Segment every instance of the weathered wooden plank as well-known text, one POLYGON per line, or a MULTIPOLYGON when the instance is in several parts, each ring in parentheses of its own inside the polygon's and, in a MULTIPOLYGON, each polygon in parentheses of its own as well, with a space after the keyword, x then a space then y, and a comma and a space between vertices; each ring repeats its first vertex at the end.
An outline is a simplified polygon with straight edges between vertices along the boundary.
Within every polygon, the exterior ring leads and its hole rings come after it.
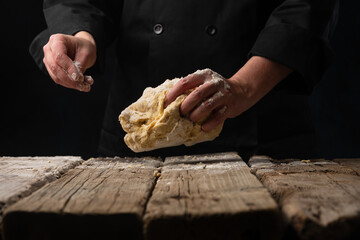
POLYGON ((334 161, 341 165, 352 169, 353 170, 360 176, 360 159, 352 159, 346 158, 348 159, 334 159, 334 161))
POLYGON ((233 162, 233 161, 237 162, 242 161, 240 156, 237 153, 233 152, 227 152, 225 153, 204 154, 198 155, 187 155, 171 157, 167 157, 164 163, 165 167, 167 165, 177 165, 182 163, 187 164, 195 164, 204 162, 209 163, 229 162, 233 162))
POLYGON ((336 162, 319 159, 315 160, 295 160, 293 159, 278 161, 262 156, 257 156, 250 159, 249 163, 253 171, 256 175, 278 201, 287 220, 300 239, 360 239, 360 178, 355 169, 340 165, 336 162))
MULTIPOLYGON (((1 226, 3 210, 20 199, 32 193, 47 183, 57 179, 60 175, 82 163, 83 161, 80 157, 62 156, 56 157, 0 157, 0 224, 1 226)), ((1 227, 0 229, 0 236, 1 234, 1 227)))
POLYGON ((116 239, 136 239, 142 237, 142 230, 141 219, 146 203, 155 183, 154 171, 160 166, 161 161, 153 158, 133 159, 111 158, 86 160, 83 165, 71 170, 56 181, 45 186, 33 194, 8 208, 4 217, 4 233, 6 239, 116 239))
POLYGON ((277 206, 269 193, 250 171, 248 167, 237 154, 233 153, 177 157, 166 159, 159 178, 148 204, 144 218, 144 231, 146 239, 269 239, 279 237, 279 231, 281 227, 281 220, 277 206))

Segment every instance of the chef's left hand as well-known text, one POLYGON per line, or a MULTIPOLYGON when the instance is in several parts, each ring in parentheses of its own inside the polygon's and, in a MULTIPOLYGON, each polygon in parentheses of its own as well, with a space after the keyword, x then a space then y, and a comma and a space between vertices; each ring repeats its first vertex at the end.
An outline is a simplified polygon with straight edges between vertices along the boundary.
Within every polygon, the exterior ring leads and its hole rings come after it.
POLYGON ((180 95, 189 90, 195 88, 185 99, 180 106, 180 111, 182 115, 187 116, 194 122, 198 122, 206 119, 202 124, 202 131, 210 131, 222 123, 228 118, 234 118, 247 110, 254 105, 285 77, 293 71, 290 68, 265 58, 257 56, 253 56, 235 75, 228 79, 221 76, 208 69, 202 74, 195 73, 187 76, 178 81, 170 91, 166 95, 164 107, 168 105, 180 95), (212 74, 214 74, 220 77, 220 81, 212 81, 212 74))

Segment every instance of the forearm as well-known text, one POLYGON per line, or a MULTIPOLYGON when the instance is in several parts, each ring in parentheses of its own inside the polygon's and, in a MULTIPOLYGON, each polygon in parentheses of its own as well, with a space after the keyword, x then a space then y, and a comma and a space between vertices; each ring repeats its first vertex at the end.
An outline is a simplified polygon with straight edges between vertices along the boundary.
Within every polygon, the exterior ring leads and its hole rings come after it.
POLYGON ((257 102, 259 100, 264 96, 282 80, 288 76, 293 70, 283 65, 262 57, 257 56, 253 56, 241 69, 228 80, 236 88, 233 90, 243 94, 253 101, 257 102))

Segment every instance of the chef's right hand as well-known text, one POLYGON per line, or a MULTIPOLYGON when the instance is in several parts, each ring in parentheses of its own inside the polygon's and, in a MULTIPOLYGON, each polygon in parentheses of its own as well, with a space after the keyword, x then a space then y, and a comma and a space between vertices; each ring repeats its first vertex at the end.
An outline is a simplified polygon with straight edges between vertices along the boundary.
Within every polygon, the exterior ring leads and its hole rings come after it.
POLYGON ((74 35, 56 34, 51 36, 47 44, 43 47, 44 55, 43 61, 49 74, 54 82, 65 87, 75 89, 80 91, 89 92, 92 84, 93 84, 93 79, 89 76, 84 76, 84 72, 95 64, 96 58, 96 45, 93 36, 84 30, 74 35))

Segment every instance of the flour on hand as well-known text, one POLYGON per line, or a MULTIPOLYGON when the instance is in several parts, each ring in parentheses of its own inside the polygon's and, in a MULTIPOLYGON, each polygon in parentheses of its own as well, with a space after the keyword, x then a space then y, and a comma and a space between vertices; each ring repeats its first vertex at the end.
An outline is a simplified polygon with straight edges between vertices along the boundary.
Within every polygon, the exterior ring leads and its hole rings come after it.
MULTIPOLYGON (((119 118, 122 127, 127 134, 124 138, 125 143, 132 151, 137 152, 149 151, 160 148, 182 145, 190 146, 201 142, 214 140, 221 132, 223 125, 222 123, 217 127, 209 132, 202 131, 201 126, 201 122, 193 122, 186 117, 181 116, 180 111, 181 102, 190 94, 190 90, 179 96, 169 105, 164 109, 165 98, 167 93, 180 79, 176 78, 172 80, 167 80, 162 84, 155 88, 149 87, 145 89, 142 96, 135 102, 122 111, 119 118)), ((218 81, 219 75, 214 72, 212 81, 218 81)), ((202 74, 204 70, 197 70, 195 74, 202 74)))

